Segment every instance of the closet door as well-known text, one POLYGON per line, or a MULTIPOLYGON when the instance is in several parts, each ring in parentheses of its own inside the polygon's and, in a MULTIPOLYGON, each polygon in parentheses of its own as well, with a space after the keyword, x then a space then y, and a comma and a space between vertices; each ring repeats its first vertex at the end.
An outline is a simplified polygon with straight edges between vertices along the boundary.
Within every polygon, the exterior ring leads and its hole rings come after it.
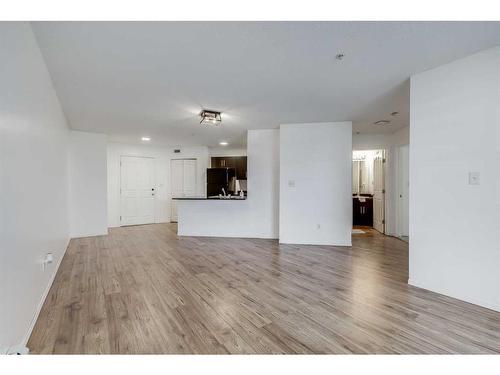
POLYGON ((183 191, 184 197, 191 197, 196 196, 196 190, 197 186, 196 181, 196 172, 197 160, 184 160, 183 167, 183 191))
MULTIPOLYGON (((181 198, 196 196, 197 186, 196 174, 197 160, 195 159, 176 159, 171 161, 171 186, 172 198, 181 198)), ((171 221, 176 223, 178 219, 177 206, 178 201, 175 199, 171 199, 171 221)))
POLYGON ((184 196, 183 179, 184 181, 184 165, 183 160, 171 160, 171 186, 172 198, 179 198, 184 196))
MULTIPOLYGON (((183 160, 171 160, 171 188, 172 198, 180 198, 184 196, 183 186, 184 172, 183 164, 183 160)), ((173 199, 171 201, 171 222, 177 222, 178 218, 177 209, 177 200, 173 199)))

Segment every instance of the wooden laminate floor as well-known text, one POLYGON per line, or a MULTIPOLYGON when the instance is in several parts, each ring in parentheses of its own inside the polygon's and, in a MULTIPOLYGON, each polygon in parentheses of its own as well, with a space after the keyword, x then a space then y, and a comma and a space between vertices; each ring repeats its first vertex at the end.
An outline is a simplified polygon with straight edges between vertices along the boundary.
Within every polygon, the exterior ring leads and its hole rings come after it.
POLYGON ((45 303, 28 344, 32 353, 500 353, 500 313, 407 285, 408 271, 408 246, 405 242, 370 231, 365 234, 353 235, 353 247, 280 245, 274 240, 177 237, 174 223, 110 229, 110 235, 72 240, 45 303))

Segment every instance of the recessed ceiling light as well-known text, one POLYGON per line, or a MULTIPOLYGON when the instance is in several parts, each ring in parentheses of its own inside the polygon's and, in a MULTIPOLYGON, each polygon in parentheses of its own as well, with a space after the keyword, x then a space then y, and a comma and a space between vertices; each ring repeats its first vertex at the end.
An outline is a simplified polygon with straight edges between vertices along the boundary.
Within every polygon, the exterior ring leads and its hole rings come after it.
POLYGON ((149 141, 152 139, 149 137, 142 137, 141 140, 144 141, 149 141))
POLYGON ((400 113, 397 111, 393 111, 395 112, 391 112, 391 116, 396 116, 400 113))
POLYGON ((374 125, 386 125, 390 123, 390 121, 388 120, 380 120, 375 122, 374 121, 374 125))
POLYGON ((227 146, 228 144, 228 142, 226 141, 221 141, 219 144, 222 146, 227 146))
POLYGON ((200 114, 201 119, 200 124, 204 123, 212 125, 219 125, 221 122, 221 112, 208 110, 202 110, 200 114))
POLYGON ((345 54, 343 53, 339 53, 335 56, 336 60, 343 60, 343 59, 345 56, 345 54))

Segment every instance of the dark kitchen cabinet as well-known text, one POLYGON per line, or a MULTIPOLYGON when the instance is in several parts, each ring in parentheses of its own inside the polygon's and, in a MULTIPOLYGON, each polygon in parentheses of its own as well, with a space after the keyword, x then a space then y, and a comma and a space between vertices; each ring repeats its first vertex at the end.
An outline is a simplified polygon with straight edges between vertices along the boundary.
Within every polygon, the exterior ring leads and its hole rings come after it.
POLYGON ((247 157, 245 156, 243 157, 236 157, 235 160, 236 166, 235 164, 236 174, 236 178, 239 180, 246 180, 247 178, 247 157))
POLYGON ((233 157, 212 157, 211 162, 211 167, 214 168, 234 168, 235 166, 234 167, 233 157))
POLYGON ((247 156, 229 156, 227 157, 211 157, 211 168, 234 168, 236 172, 236 178, 239 180, 247 180, 247 156))
POLYGON ((353 197, 353 225, 368 226, 373 226, 373 197, 365 197, 364 202, 361 202, 357 197, 353 197))

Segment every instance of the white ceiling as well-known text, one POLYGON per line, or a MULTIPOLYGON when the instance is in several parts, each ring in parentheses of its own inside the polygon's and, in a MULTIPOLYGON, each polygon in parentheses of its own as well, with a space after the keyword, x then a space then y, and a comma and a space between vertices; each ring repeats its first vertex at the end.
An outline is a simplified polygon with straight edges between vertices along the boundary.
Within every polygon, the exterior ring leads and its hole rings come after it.
POLYGON ((282 123, 353 120, 355 130, 364 133, 393 132, 409 123, 409 76, 481 50, 500 44, 500 22, 35 22, 33 27, 65 113, 73 129, 105 133, 116 142, 139 143, 141 136, 152 136, 152 143, 172 146, 191 145, 217 146, 220 140, 228 140, 231 148, 245 144, 245 129, 273 128, 282 123), (223 111, 223 124, 217 128, 200 125, 198 115, 202 108, 223 111), (377 126, 372 123, 382 119, 391 119, 390 125, 377 126), (340 62, 334 56, 342 51, 346 57, 340 62), (398 110, 401 115, 393 117, 389 114, 398 110))

